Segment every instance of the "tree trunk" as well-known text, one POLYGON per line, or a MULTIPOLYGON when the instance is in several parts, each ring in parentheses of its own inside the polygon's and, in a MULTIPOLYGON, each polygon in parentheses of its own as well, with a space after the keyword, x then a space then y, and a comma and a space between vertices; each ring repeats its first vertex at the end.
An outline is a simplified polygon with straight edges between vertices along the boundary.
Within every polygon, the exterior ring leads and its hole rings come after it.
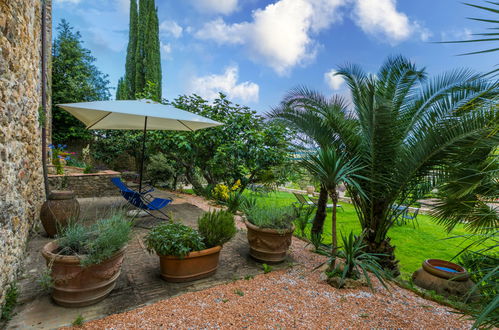
POLYGON ((331 230, 332 236, 332 243, 331 254, 332 258, 330 266, 331 269, 334 269, 336 263, 337 245, 338 247, 337 238, 337 211, 338 195, 336 191, 330 191, 330 196, 333 202, 332 217, 332 226, 331 230))
POLYGON ((173 175, 173 181, 172 186, 174 187, 172 187, 175 192, 177 189, 177 185, 178 177, 177 175, 173 175))
POLYGON ((373 200, 371 208, 372 211, 369 220, 367 228, 363 228, 365 231, 364 241, 366 245, 366 251, 372 253, 381 254, 379 257, 379 262, 383 269, 389 271, 395 277, 401 274, 398 265, 398 261, 395 256, 395 246, 392 246, 390 242, 390 238, 380 234, 382 229, 381 227, 384 222, 388 221, 386 218, 386 211, 385 211, 389 204, 385 201, 381 200, 373 200))
POLYGON ((364 237, 364 242, 367 246, 366 247, 367 252, 371 253, 382 254, 379 258, 379 262, 383 269, 390 272, 393 277, 396 277, 400 275, 400 272, 398 264, 399 261, 396 258, 394 252, 396 247, 391 245, 389 236, 379 243, 373 242, 368 239, 368 237, 364 237))
POLYGON ((200 192, 202 192, 204 188, 196 177, 195 173, 193 171, 192 167, 186 166, 185 165, 186 172, 185 170, 185 175, 188 182, 192 185, 194 190, 199 193, 200 192))
POLYGON ((324 222, 326 217, 326 210, 328 195, 327 189, 326 189, 322 186, 321 185, 319 196, 316 214, 315 215, 312 226, 311 233, 317 235, 322 233, 323 229, 324 222))

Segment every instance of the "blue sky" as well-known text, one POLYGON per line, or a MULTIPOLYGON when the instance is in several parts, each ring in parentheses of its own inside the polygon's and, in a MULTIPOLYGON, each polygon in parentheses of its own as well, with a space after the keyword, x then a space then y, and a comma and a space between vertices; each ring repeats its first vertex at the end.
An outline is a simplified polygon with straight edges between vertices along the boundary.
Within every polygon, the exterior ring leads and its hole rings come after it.
MULTIPOLYGON (((340 64, 357 63, 364 67, 366 71, 375 73, 387 56, 400 54, 410 58, 433 75, 455 68, 466 67, 481 71, 490 70, 497 61, 493 55, 455 56, 463 52, 483 48, 479 44, 457 45, 434 44, 435 41, 470 39, 472 33, 482 33, 486 26, 482 23, 470 21, 464 17, 488 15, 454 0, 220 0, 156 0, 160 25, 163 80, 163 97, 171 99, 181 94, 196 93, 211 100, 221 90, 234 102, 246 105, 260 112, 265 112, 278 103, 288 90, 299 85, 304 85, 328 95, 339 93, 348 97, 348 91, 341 78, 333 76, 334 71, 340 64)), ((54 27, 64 18, 82 34, 84 44, 97 59, 97 65, 102 72, 108 74, 113 88, 124 73, 124 67, 128 37, 129 0, 53 0, 53 13, 54 27)))

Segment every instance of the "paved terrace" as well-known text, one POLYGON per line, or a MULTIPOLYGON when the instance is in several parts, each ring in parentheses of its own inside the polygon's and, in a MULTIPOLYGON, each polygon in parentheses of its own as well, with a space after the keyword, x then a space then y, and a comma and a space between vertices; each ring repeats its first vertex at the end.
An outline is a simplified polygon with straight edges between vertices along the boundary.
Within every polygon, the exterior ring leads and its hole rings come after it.
MULTIPOLYGON (((151 217, 143 217, 138 220, 133 231, 133 237, 128 247, 120 276, 116 287, 106 299, 96 305, 80 308, 66 308, 55 305, 39 283, 40 276, 46 268, 45 261, 40 252, 42 247, 52 239, 45 236, 44 230, 40 228, 40 233, 31 237, 24 265, 24 269, 19 281, 20 295, 14 317, 8 324, 8 328, 23 328, 34 327, 40 329, 49 329, 71 324, 79 314, 83 315, 86 320, 101 318, 108 315, 125 311, 184 293, 202 290, 216 285, 233 281, 247 276, 262 273, 262 266, 249 257, 245 231, 240 230, 234 239, 225 245, 221 252, 219 268, 216 274, 208 278, 186 283, 168 283, 161 279, 159 273, 159 260, 157 256, 149 254, 141 241, 150 228, 160 222, 151 217)), ((206 210, 214 207, 205 202, 199 202, 200 198, 196 198, 186 195, 178 195, 157 190, 155 197, 173 198, 174 202, 165 209, 173 215, 174 219, 179 220, 188 225, 195 227, 199 216, 206 210)), ((92 198, 79 199, 81 210, 81 217, 88 223, 94 221, 111 208, 124 205, 122 196, 118 197, 92 198)), ((277 269, 287 267, 288 261, 273 268, 277 269)))

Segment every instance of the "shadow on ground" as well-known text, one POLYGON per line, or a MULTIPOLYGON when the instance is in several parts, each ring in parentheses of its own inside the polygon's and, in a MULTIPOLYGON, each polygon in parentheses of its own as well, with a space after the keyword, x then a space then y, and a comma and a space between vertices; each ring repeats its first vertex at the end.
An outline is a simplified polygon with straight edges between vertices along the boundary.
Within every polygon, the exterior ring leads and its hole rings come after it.
MULTIPOLYGON (((34 327, 40 329, 49 329, 71 324, 80 314, 86 320, 99 318, 145 305, 164 299, 192 291, 197 291, 245 277, 262 273, 262 266, 249 257, 245 231, 239 231, 234 239, 225 245, 221 252, 219 267, 216 274, 208 278, 186 283, 167 283, 159 277, 159 261, 157 256, 149 254, 141 241, 150 227, 159 222, 150 217, 138 219, 133 232, 133 237, 128 246, 120 277, 117 282, 116 287, 106 299, 96 305, 80 308, 67 308, 58 306, 53 303, 48 293, 44 291, 39 283, 41 276, 46 270, 45 261, 40 253, 42 247, 51 240, 43 234, 34 235, 29 241, 22 275, 19 281, 20 295, 14 318, 8 323, 7 328, 25 328, 34 327)), ((180 197, 166 192, 158 192, 155 197, 168 197, 173 198, 175 202, 167 207, 167 211, 172 213, 176 220, 180 220, 185 224, 195 227, 197 219, 204 211, 198 207, 188 203, 180 197)), ((81 215, 85 222, 92 222, 111 208, 123 206, 121 197, 111 197, 94 199, 80 199, 81 215)), ((288 267, 290 260, 274 266, 276 269, 288 267)))

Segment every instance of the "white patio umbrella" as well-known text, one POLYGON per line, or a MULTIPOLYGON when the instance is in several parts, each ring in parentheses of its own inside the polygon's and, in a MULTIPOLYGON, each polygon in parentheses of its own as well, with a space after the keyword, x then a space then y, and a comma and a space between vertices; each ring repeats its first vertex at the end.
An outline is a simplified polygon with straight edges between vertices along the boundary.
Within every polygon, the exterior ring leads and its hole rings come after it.
POLYGON ((222 125, 221 123, 212 120, 171 106, 165 105, 149 100, 119 100, 115 101, 100 101, 64 104, 57 105, 70 113, 85 124, 88 129, 97 129, 104 130, 108 129, 125 130, 143 130, 142 155, 140 170, 139 191, 140 193, 142 186, 143 169, 146 135, 147 130, 163 130, 190 131, 222 125))

